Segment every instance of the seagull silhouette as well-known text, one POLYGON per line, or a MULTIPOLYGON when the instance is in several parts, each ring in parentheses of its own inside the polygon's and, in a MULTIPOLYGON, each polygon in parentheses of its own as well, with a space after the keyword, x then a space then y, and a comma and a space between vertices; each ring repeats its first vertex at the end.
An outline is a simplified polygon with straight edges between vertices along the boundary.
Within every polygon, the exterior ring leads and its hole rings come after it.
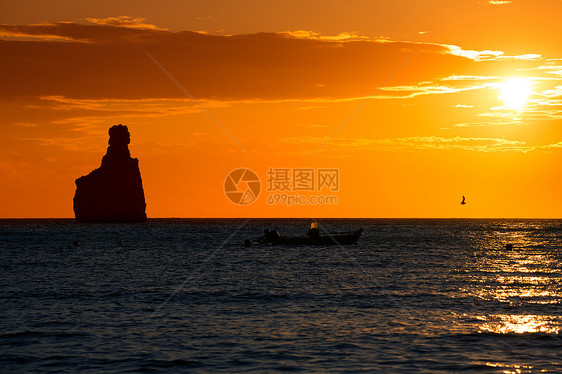
POLYGON ((465 200, 465 196, 463 194, 463 198, 461 203, 459 204, 464 205, 466 204, 465 200))

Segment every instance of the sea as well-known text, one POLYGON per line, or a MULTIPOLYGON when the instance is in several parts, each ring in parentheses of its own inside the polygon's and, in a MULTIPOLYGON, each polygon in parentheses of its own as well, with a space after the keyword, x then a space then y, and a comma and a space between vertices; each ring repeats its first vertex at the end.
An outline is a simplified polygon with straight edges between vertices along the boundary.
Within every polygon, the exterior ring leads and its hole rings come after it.
POLYGON ((310 219, 152 219, 142 224, 78 224, 71 220, 0 220, 0 372, 11 373, 263 373, 286 372, 344 373, 562 373, 562 220, 502 219, 318 219, 321 233, 364 229, 356 245, 302 246, 243 245, 245 240, 259 238, 264 229, 276 229, 283 235, 306 235, 310 219))

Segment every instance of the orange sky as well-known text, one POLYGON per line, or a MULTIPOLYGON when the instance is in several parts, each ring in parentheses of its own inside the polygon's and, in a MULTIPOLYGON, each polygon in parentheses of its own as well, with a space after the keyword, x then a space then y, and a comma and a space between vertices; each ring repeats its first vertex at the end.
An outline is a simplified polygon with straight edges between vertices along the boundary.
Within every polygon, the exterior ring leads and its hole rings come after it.
POLYGON ((560 47, 562 1, 349 1, 345 2, 315 1, 257 5, 249 1, 49 1, 0 1, 0 99, 2 135, 0 153, 0 218, 73 217, 74 180, 99 166, 107 146, 107 129, 116 123, 126 124, 131 132, 131 154, 140 160, 148 217, 562 217, 562 170, 562 57, 560 47), (338 191, 282 191, 289 196, 336 196, 337 204, 272 205, 267 202, 276 191, 266 191, 268 169, 339 169, 340 185, 338 191), (228 172, 241 166, 255 170, 262 182, 261 194, 251 205, 237 206, 228 200, 222 188, 228 172), (524 86, 505 86, 515 76, 524 86), (465 207, 458 204, 464 194, 468 198, 465 207))

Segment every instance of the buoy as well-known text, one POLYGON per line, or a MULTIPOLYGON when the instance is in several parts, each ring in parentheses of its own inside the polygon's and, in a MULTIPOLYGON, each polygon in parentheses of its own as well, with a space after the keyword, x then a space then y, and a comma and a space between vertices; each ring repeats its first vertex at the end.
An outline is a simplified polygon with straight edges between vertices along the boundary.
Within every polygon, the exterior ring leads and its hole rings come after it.
POLYGON ((245 247, 251 247, 252 245, 252 241, 250 239, 246 239, 244 243, 245 247))
POLYGON ((509 244, 506 244, 505 248, 507 249, 505 250, 513 250, 513 245, 511 243, 507 243, 509 244))
POLYGON ((123 246, 123 244, 121 240, 119 240, 118 243, 119 246, 123 246))

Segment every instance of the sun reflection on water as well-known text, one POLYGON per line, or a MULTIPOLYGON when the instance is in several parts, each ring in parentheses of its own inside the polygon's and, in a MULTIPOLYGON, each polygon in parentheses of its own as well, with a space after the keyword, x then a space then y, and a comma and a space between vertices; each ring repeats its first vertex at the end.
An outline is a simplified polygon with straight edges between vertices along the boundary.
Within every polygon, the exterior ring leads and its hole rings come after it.
MULTIPOLYGON (((476 250, 474 263, 466 265, 468 269, 463 273, 464 281, 462 292, 482 300, 490 302, 489 306, 495 309, 504 304, 509 305, 510 313, 505 314, 497 310, 489 314, 465 316, 462 319, 478 329, 479 333, 510 334, 560 334, 562 330, 562 317, 553 314, 551 305, 562 305, 562 278, 559 274, 561 265, 560 251, 562 242, 559 235, 561 230, 559 223, 543 226, 506 221, 493 227, 485 227, 479 235, 474 235, 472 244, 476 250), (513 244, 513 249, 506 248, 506 244, 513 244)), ((520 372, 521 368, 507 367, 505 372, 520 372)))
POLYGON ((536 333, 559 334, 561 330, 560 323, 560 317, 554 316, 530 315, 511 315, 506 314, 502 315, 495 315, 483 317, 479 317, 478 319, 487 320, 480 327, 480 331, 504 334, 513 333, 517 334, 532 333, 536 333))
MULTIPOLYGON (((488 362, 487 361, 486 366, 490 367, 499 368, 506 368, 501 372, 504 374, 511 374, 528 373, 532 373, 534 368, 533 366, 527 365, 506 364, 502 363, 494 363, 488 362)), ((546 370, 541 370, 541 372, 546 372, 546 370)))

